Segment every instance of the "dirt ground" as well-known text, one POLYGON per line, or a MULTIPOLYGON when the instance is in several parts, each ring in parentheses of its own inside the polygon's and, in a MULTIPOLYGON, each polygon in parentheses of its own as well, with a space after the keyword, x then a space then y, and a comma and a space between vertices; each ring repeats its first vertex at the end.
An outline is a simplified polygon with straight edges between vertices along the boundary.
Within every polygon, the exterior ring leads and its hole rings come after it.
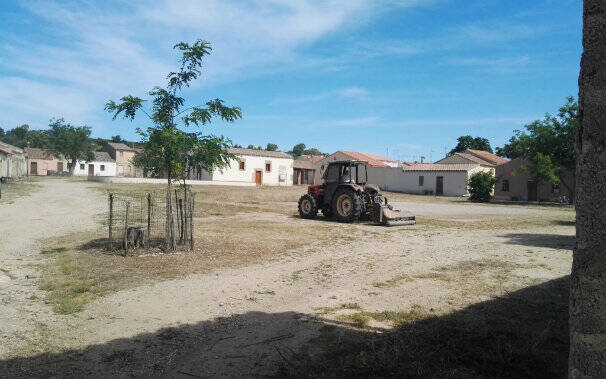
MULTIPOLYGON (((101 228, 100 215, 108 204, 100 184, 60 179, 39 180, 40 190, 0 205, 0 377, 240 377, 273 375, 288 361, 285 357, 310 347, 328 324, 383 333, 417 313, 439 317, 569 275, 574 237, 574 211, 568 207, 474 204, 461 200, 394 194, 390 196, 395 206, 418 216, 417 226, 386 228, 363 223, 346 225, 323 220, 303 220, 295 216, 297 198, 306 188, 242 189, 199 189, 198 198, 209 217, 196 216, 200 238, 205 238, 204 224, 218 220, 226 225, 247 221, 246 233, 223 234, 213 231, 226 242, 244 238, 258 250, 271 247, 256 259, 231 259, 217 266, 218 255, 203 255, 193 262, 199 267, 173 279, 133 283, 92 299, 81 311, 65 315, 55 313, 47 292, 40 289, 41 268, 55 258, 45 250, 44 240, 66 234, 78 236, 82 244, 95 237, 101 228), (298 231, 306 231, 305 242, 289 245, 289 234, 294 240, 298 231), (238 213, 238 205, 248 205, 247 213, 238 213), (218 208, 218 201, 232 206, 218 208), (314 233, 323 235, 315 242, 314 233), (281 225, 273 232, 270 225, 281 225)), ((236 257, 253 253, 239 246, 234 252, 219 253, 236 257)), ((222 241, 211 250, 221 251, 222 241)), ((138 258, 129 258, 136 267, 138 258)))

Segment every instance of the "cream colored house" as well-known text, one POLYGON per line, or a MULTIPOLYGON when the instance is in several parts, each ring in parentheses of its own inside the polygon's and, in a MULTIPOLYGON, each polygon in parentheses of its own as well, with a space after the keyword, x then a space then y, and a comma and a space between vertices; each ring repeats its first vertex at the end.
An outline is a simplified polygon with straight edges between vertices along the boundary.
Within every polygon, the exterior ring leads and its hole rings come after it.
POLYGON ((289 186, 293 184, 293 156, 282 152, 237 148, 232 148, 228 150, 238 157, 231 161, 229 167, 221 169, 215 169, 211 174, 205 171, 199 172, 190 172, 188 179, 230 183, 239 182, 255 183, 260 186, 262 185, 277 186, 289 186))
POLYGON ((50 154, 39 148, 31 148, 28 147, 24 148, 27 161, 27 174, 30 176, 45 176, 54 173, 60 174, 69 171, 68 161, 64 159, 60 159, 50 154))
POLYGON ((123 143, 108 142, 101 150, 108 153, 111 158, 115 161, 116 167, 116 176, 135 177, 142 177, 142 170, 134 166, 134 158, 138 150, 130 147, 123 143))

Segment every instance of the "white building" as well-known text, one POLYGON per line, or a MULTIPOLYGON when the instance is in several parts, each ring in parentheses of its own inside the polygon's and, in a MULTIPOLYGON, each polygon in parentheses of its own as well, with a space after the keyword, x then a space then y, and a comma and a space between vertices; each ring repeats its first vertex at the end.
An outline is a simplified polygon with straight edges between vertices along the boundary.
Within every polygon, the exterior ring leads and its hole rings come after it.
POLYGON ((417 163, 404 166, 403 168, 377 168, 370 170, 368 179, 370 183, 377 184, 382 190, 396 192, 416 194, 444 196, 469 196, 467 182, 470 176, 478 172, 486 171, 494 173, 494 169, 482 166, 479 164, 443 164, 417 163))
POLYGON ((23 177, 27 174, 27 164, 24 150, 18 147, 0 141, 0 178, 11 178, 11 179, 23 177))
POLYGON ((197 173, 192 171, 188 176, 189 179, 198 180, 208 180, 216 182, 226 182, 226 184, 237 182, 255 183, 259 185, 288 186, 293 185, 293 156, 282 152, 237 148, 232 148, 228 151, 238 157, 231 161, 228 167, 221 169, 216 169, 211 173, 204 171, 197 173))
POLYGON ((314 163, 315 169, 314 184, 319 184, 322 182, 321 178, 326 167, 331 161, 351 160, 362 161, 367 163, 369 178, 376 169, 391 168, 397 168, 402 166, 402 163, 380 155, 374 154, 340 150, 314 163))
POLYGON ((93 161, 89 162, 82 161, 78 161, 74 170, 73 176, 116 176, 116 162, 111 158, 107 152, 94 152, 95 157, 93 161))

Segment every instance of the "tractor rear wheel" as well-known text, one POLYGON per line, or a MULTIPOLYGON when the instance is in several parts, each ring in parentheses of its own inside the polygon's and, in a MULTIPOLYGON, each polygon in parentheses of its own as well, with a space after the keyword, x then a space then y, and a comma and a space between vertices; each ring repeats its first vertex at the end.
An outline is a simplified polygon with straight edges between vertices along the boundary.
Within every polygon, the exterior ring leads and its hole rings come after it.
POLYGON ((298 209, 299 213, 302 218, 311 219, 315 218, 317 214, 318 210, 316 199, 310 194, 304 194, 299 200, 298 205, 298 209))
POLYGON ((345 187, 337 190, 333 197, 332 208, 333 213, 336 219, 341 222, 352 222, 358 220, 361 214, 362 200, 360 196, 352 189, 348 187, 345 187))

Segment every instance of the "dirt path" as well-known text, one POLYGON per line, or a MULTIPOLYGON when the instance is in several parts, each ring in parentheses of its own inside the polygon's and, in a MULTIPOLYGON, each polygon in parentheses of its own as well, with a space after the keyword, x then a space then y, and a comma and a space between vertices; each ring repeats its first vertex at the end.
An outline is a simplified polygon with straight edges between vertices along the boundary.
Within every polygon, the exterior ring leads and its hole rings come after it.
POLYGON ((88 182, 78 182, 61 179, 46 179, 36 183, 43 187, 29 196, 17 198, 10 204, 0 204, 0 281, 0 358, 5 356, 10 352, 18 351, 31 343, 35 343, 37 334, 49 324, 55 323, 57 318, 49 307, 40 301, 46 295, 37 288, 37 266, 44 262, 45 256, 40 251, 40 240, 80 231, 84 233, 97 227, 93 217, 101 212, 105 203, 102 194, 89 188, 88 182))

